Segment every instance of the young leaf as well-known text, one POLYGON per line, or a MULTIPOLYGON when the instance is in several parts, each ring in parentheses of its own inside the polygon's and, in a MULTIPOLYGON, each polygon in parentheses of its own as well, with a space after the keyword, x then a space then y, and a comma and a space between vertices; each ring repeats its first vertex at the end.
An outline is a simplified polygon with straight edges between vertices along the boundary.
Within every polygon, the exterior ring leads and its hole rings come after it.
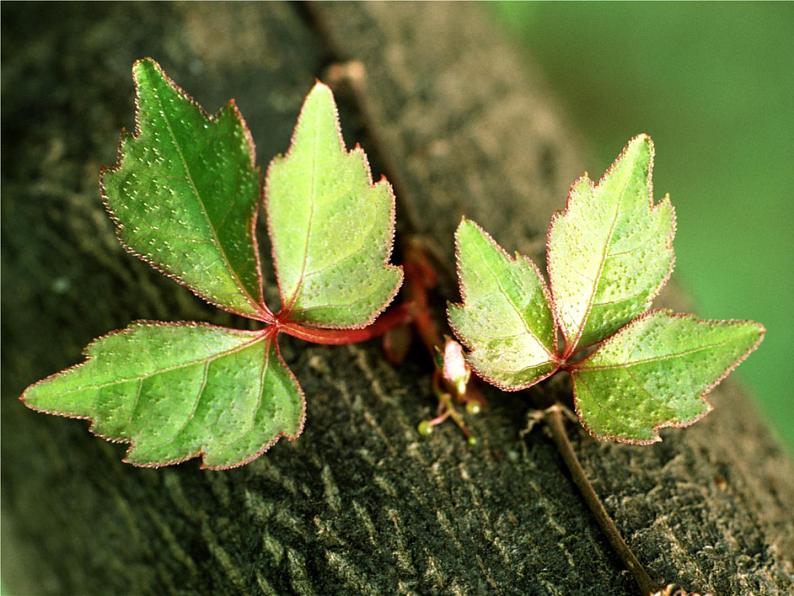
POLYGON ((606 341, 588 358, 576 364, 572 371, 575 388, 575 400, 577 413, 582 423, 594 437, 629 443, 645 444, 659 441, 658 428, 668 426, 684 427, 692 424, 710 411, 711 407, 703 397, 759 345, 765 331, 761 324, 744 321, 704 321, 688 315, 676 315, 666 311, 655 311, 634 321, 606 341))
POLYGON ((29 387, 21 397, 28 407, 47 413, 92 420, 91 431, 109 440, 132 443, 124 461, 143 466, 163 466, 202 456, 202 467, 221 469, 244 464, 261 454, 282 435, 294 440, 301 431, 304 419, 304 401, 300 386, 279 355, 274 334, 267 331, 248 332, 200 324, 173 324, 140 322, 96 340, 86 349, 87 361, 29 387))
POLYGON ((318 82, 305 100, 287 155, 272 160, 267 175, 267 207, 274 262, 284 311, 289 320, 327 328, 361 328, 372 322, 394 297, 402 282, 402 269, 388 264, 394 233, 394 197, 390 186, 385 179, 373 185, 366 156, 359 147, 347 152, 340 132, 336 107, 330 89, 318 82))
POLYGON ((672 270, 674 260, 672 243, 675 227, 675 214, 668 197, 653 206, 651 177, 654 151, 651 139, 643 134, 631 140, 595 187, 586 175, 575 182, 570 191, 566 209, 553 217, 548 233, 548 267, 552 294, 560 326, 566 341, 566 358, 577 349, 600 341, 649 308, 652 300, 667 280, 672 270))
POLYGON ((464 219, 456 230, 456 242, 460 290, 463 301, 460 305, 449 304, 448 311, 450 325, 463 344, 470 350, 468 360, 476 372, 486 380, 504 390, 514 391, 528 387, 547 377, 557 369, 555 324, 542 276, 530 260, 518 254, 512 258, 483 230, 474 222, 464 219))
POLYGON ((668 198, 654 207, 649 189, 654 145, 645 134, 633 139, 596 187, 584 176, 573 185, 565 212, 555 215, 550 227, 547 248, 553 299, 550 306, 542 277, 532 263, 518 255, 513 260, 477 225, 464 219, 456 233, 458 269, 463 304, 448 306, 450 324, 469 351, 466 359, 484 379, 506 391, 530 386, 561 368, 570 372, 574 380, 576 409, 582 423, 594 437, 641 444, 659 440, 657 429, 667 426, 689 426, 711 409, 702 397, 758 346, 765 330, 754 322, 700 321, 690 316, 659 311, 640 316, 669 275, 673 264, 672 241, 676 219, 668 198), (565 348, 558 353, 553 312, 566 340, 565 348), (585 359, 580 359, 576 349, 600 342, 585 359))
POLYGON ((253 231, 260 197, 259 170, 255 166, 254 146, 244 120, 232 100, 214 116, 210 116, 169 78, 155 61, 145 58, 134 63, 133 72, 136 88, 136 134, 122 137, 117 165, 100 173, 100 184, 104 200, 116 223, 120 239, 129 250, 187 287, 204 299, 224 309, 250 318, 267 319, 269 314, 262 301, 261 277, 257 245, 253 231))
POLYGON ((287 158, 275 160, 271 168, 271 210, 269 224, 285 310, 277 317, 265 306, 255 228, 260 191, 259 172, 254 163, 254 148, 244 121, 232 101, 214 117, 209 116, 149 58, 134 63, 137 131, 133 136, 123 135, 116 167, 100 172, 101 191, 123 244, 129 250, 218 307, 268 324, 258 331, 242 331, 194 323, 136 323, 97 340, 87 348, 87 361, 28 387, 21 398, 29 408, 47 413, 91 420, 91 431, 109 440, 130 443, 125 462, 156 468, 200 456, 204 468, 223 469, 249 463, 282 436, 297 438, 304 424, 305 406, 302 389, 280 356, 277 339, 282 332, 317 343, 336 344, 363 341, 407 319, 407 308, 396 309, 366 329, 399 290, 403 270, 389 265, 394 225, 394 198, 386 181, 373 185, 365 156, 359 148, 349 153, 343 147, 331 91, 319 83, 308 97, 287 158))

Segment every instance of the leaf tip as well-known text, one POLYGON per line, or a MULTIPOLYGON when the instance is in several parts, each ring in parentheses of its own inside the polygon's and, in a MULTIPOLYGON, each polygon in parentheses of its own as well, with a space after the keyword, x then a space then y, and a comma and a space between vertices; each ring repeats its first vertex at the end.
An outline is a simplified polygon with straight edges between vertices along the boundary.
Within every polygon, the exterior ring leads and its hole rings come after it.
POLYGON ((19 395, 18 399, 27 409, 36 410, 30 403, 28 399, 28 393, 32 386, 29 386, 23 391, 21 395, 19 395))
POLYGON ((318 79, 304 99, 293 134, 291 143, 287 155, 292 154, 296 147, 304 144, 298 139, 310 133, 306 132, 318 128, 327 134, 333 134, 337 141, 341 151, 346 151, 341 129, 340 120, 337 105, 331 88, 318 79))
POLYGON ((747 325, 752 328, 752 332, 751 336, 753 340, 753 343, 746 353, 745 358, 757 349, 763 341, 767 332, 766 327, 761 323, 754 321, 746 321, 747 325))
POLYGON ((627 143, 631 146, 640 146, 649 148, 653 148, 654 144, 651 137, 648 133, 642 132, 629 139, 631 140, 627 143))
POLYGON ((305 99, 307 104, 312 100, 320 100, 328 102, 335 103, 333 92, 330 87, 318 79, 316 79, 312 88, 305 99))
POLYGON ((162 67, 156 60, 150 57, 144 57, 135 60, 132 66, 133 80, 139 85, 145 77, 156 76, 165 80, 166 76, 162 67))
POLYGON ((645 159, 652 164, 655 153, 655 148, 653 140, 648 134, 643 132, 631 138, 625 148, 618 160, 622 158, 631 156, 632 160, 645 159))
POLYGON ((493 243, 496 243, 485 230, 475 221, 463 215, 455 233, 456 241, 458 242, 462 241, 465 236, 470 236, 472 235, 485 237, 493 243))

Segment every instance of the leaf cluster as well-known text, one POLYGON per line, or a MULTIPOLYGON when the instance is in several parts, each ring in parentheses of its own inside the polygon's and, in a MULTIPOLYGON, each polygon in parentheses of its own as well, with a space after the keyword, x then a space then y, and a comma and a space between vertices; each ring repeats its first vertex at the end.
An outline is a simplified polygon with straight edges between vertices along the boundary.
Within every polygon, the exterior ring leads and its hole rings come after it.
POLYGON ((44 412, 91 420, 91 432, 110 440, 131 443, 124 461, 143 466, 168 465, 201 456, 203 467, 221 469, 241 465, 259 456, 282 436, 295 440, 303 428, 306 410, 303 389, 279 353, 279 336, 284 332, 320 343, 338 343, 367 337, 366 329, 394 298, 402 282, 402 269, 389 264, 394 232, 394 195, 386 179, 373 184, 366 156, 360 148, 346 150, 331 89, 318 82, 305 99, 288 153, 271 161, 264 184, 257 164, 251 135, 233 99, 215 115, 209 115, 165 74, 155 60, 143 59, 132 66, 136 92, 136 133, 122 136, 117 165, 100 173, 101 193, 124 247, 214 306, 263 324, 258 331, 244 331, 196 323, 138 322, 94 341, 86 350, 87 361, 29 387, 21 397, 28 407, 44 412), (276 313, 265 304, 260 257, 255 232, 259 213, 264 205, 282 308, 276 313))
MULTIPOLYGON (((386 179, 374 183, 362 148, 345 149, 331 89, 318 82, 305 99, 288 152, 271 160, 263 181, 251 135, 233 100, 210 116, 149 58, 133 65, 136 94, 136 131, 122 136, 117 164, 100 172, 101 194, 125 248, 214 306, 257 322, 258 330, 244 331, 199 323, 136 322, 88 345, 85 362, 30 386, 21 397, 28 407, 42 412, 91 420, 91 431, 107 439, 131 444, 124 461, 143 466, 162 466, 201 456, 203 468, 224 469, 250 462, 283 436, 294 440, 303 429, 306 406, 302 388, 280 354, 279 337, 285 333, 316 343, 347 343, 371 338, 389 327, 388 314, 375 323, 403 284, 403 268, 389 264, 394 235, 395 197, 386 179), (276 312, 266 304, 256 229, 260 210, 265 210, 281 307, 276 312)), ((576 411, 583 425, 596 437, 634 443, 656 442, 661 426, 688 426, 710 411, 703 396, 758 345, 765 330, 759 324, 743 321, 706 321, 649 307, 672 272, 675 214, 668 197, 654 205, 651 184, 654 144, 643 134, 632 140, 597 184, 584 175, 571 186, 566 209, 552 218, 547 241, 548 284, 534 262, 519 254, 510 257, 480 226, 464 218, 455 235, 461 303, 448 305, 449 324, 468 351, 464 358, 481 378, 508 392, 527 388, 562 370, 573 377, 576 411)), ((470 377, 458 343, 448 340, 439 373, 463 395, 470 377)))
POLYGON ((658 429, 667 426, 689 426, 712 409, 704 396, 758 346, 765 331, 761 325, 748 321, 706 321, 664 310, 649 311, 652 301, 670 277, 674 262, 672 243, 676 217, 668 196, 654 205, 652 190, 653 143, 646 134, 633 138, 597 184, 585 174, 571 185, 565 209, 552 217, 547 236, 547 265, 549 284, 532 261, 519 253, 511 258, 477 223, 464 219, 456 231, 456 247, 462 303, 448 306, 449 321, 458 338, 470 350, 467 357, 477 375, 505 391, 523 390, 564 369, 573 378, 575 411, 584 427, 597 438, 642 444, 659 441, 658 429))

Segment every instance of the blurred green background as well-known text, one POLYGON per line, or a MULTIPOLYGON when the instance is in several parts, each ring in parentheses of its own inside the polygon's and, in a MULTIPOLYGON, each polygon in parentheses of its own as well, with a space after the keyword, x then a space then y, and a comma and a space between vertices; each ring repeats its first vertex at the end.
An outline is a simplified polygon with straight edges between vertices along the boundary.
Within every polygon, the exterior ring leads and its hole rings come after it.
POLYGON ((794 284, 794 3, 515 3, 501 2, 490 5, 534 61, 540 65, 564 108, 585 136, 597 161, 581 167, 598 177, 632 135, 645 130, 656 141, 655 198, 669 192, 678 214, 676 277, 696 299, 698 315, 707 318, 755 319, 767 325, 766 341, 737 371, 790 451, 794 454, 794 373, 789 359, 792 345, 792 296, 794 284))

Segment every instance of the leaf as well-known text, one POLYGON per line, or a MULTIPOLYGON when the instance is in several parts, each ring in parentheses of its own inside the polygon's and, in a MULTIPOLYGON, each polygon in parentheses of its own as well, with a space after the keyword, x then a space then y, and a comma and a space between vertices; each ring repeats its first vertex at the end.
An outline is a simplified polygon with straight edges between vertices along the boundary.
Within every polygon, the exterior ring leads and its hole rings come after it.
POLYGON ((245 464, 261 454, 282 435, 294 440, 301 432, 304 419, 304 403, 302 390, 280 356, 274 334, 264 331, 242 331, 201 324, 175 324, 140 322, 98 339, 86 349, 87 361, 29 387, 21 398, 29 407, 49 414, 92 419, 91 432, 112 441, 133 443, 124 461, 138 465, 158 467, 202 456, 202 467, 221 469, 245 464))
POLYGON ((531 386, 557 370, 555 324, 543 278, 533 263, 527 258, 517 254, 513 259, 483 230, 474 222, 463 219, 456 232, 456 243, 460 289, 463 301, 460 305, 449 304, 448 311, 450 324, 459 339, 471 351, 468 360, 476 372, 486 380, 504 390, 514 391, 531 386))
POLYGON ((124 247, 216 306, 268 324, 258 331, 243 331, 193 323, 178 324, 142 322, 98 339, 87 348, 87 361, 28 387, 21 398, 29 408, 47 413, 91 420, 91 431, 108 440, 131 443, 125 461, 136 465, 158 467, 201 456, 203 468, 224 469, 252 461, 283 435, 294 440, 301 432, 306 414, 302 389, 280 355, 276 337, 283 332, 317 343, 347 343, 363 340, 406 318, 406 308, 397 309, 366 329, 394 297, 402 281, 402 269, 388 264, 394 233, 394 196, 386 180, 373 185, 365 155, 359 148, 347 153, 342 140, 330 89, 318 83, 307 98, 289 154, 270 165, 270 231, 284 309, 277 319, 263 302, 261 270, 255 232, 261 185, 250 134, 232 99, 216 116, 209 116, 151 60, 143 59, 132 66, 136 87, 136 134, 122 136, 117 166, 100 172, 102 194, 124 247))
POLYGON ((255 166, 254 148, 249 131, 233 100, 213 116, 208 116, 197 103, 171 81, 155 61, 145 58, 132 66, 136 89, 136 134, 122 136, 117 166, 101 172, 100 183, 104 200, 116 223, 120 239, 128 250, 189 288, 199 296, 219 307, 250 318, 267 319, 269 312, 263 304, 260 267, 254 229, 260 197, 259 170, 255 166))
POLYGON ((632 140, 596 186, 585 175, 572 185, 566 211, 553 217, 547 242, 552 301, 536 266, 520 255, 510 258, 478 224, 463 219, 456 233, 459 284, 464 303, 447 307, 450 324, 468 350, 467 361, 482 378, 505 391, 524 389, 564 368, 573 376, 575 404, 580 421, 596 438, 641 444, 659 441, 658 428, 691 425, 711 409, 703 397, 759 345, 765 331, 761 325, 747 321, 700 321, 691 316, 658 311, 641 316, 671 273, 673 262, 672 240, 676 218, 668 197, 654 207, 651 191, 653 146, 649 137, 641 135, 632 140), (566 341, 564 349, 558 350, 555 327, 560 326, 566 341), (576 350, 597 342, 587 353, 576 350))
POLYGON ((758 346, 765 332, 761 324, 745 321, 703 321, 689 315, 679 315, 666 311, 654 311, 638 319, 608 339, 588 358, 576 364, 572 372, 575 388, 576 409, 581 422, 594 437, 629 443, 645 444, 659 441, 658 428, 668 426, 684 427, 692 424, 710 411, 711 406, 703 397, 724 378, 758 346))
POLYGON ((576 181, 570 189, 566 210, 553 216, 548 235, 548 265, 551 288, 558 320, 566 342, 565 357, 570 356, 577 349, 600 341, 649 308, 652 300, 672 273, 674 258, 672 244, 675 228, 674 210, 667 196, 657 205, 653 205, 651 177, 654 151, 651 139, 645 134, 631 140, 595 187, 586 175, 576 181))
POLYGON ((266 193, 269 229, 283 309, 290 320, 328 328, 361 328, 372 322, 394 297, 402 282, 402 269, 388 264, 393 244, 395 203, 391 187, 384 178, 373 186, 369 166, 364 152, 358 147, 348 153, 341 136, 335 103, 330 89, 318 82, 305 100, 288 154, 273 160, 268 168, 266 193))

